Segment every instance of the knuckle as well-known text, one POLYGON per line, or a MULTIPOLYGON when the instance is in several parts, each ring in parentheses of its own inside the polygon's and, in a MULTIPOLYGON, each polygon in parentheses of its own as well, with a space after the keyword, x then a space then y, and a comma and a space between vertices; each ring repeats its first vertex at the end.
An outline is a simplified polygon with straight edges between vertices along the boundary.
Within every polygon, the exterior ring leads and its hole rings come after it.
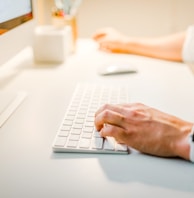
POLYGON ((108 104, 104 104, 102 108, 105 110, 109 108, 110 105, 108 104))
POLYGON ((106 109, 105 109, 102 116, 104 118, 102 119, 107 119, 109 117, 110 113, 110 111, 106 109))

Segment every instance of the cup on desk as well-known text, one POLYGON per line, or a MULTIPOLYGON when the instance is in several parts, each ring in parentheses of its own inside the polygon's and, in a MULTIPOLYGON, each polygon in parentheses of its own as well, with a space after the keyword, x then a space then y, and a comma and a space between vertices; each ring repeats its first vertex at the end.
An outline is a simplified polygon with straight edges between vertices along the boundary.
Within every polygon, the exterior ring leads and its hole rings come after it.
POLYGON ((66 28, 66 26, 62 28, 58 28, 51 25, 46 25, 42 26, 39 26, 35 28, 34 35, 33 52, 34 56, 34 60, 37 62, 45 62, 49 63, 58 62, 64 62, 67 58, 70 52, 71 44, 71 28, 67 26, 66 28))

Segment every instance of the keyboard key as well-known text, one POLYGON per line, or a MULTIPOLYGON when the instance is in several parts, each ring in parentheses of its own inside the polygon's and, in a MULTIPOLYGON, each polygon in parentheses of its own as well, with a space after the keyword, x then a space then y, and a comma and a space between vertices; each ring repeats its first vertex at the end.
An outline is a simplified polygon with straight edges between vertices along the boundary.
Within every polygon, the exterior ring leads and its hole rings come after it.
POLYGON ((80 136, 75 134, 71 134, 69 137, 69 141, 70 140, 78 141, 80 137, 80 136))
POLYGON ((67 147, 71 147, 76 148, 78 144, 78 141, 70 140, 67 142, 67 147))
POLYGON ((86 138, 91 139, 92 137, 92 133, 83 132, 82 134, 82 138, 86 138))
POLYGON ((68 126, 72 126, 73 122, 73 121, 68 120, 64 120, 63 125, 68 126))
POLYGON ((59 132, 59 136, 62 136, 67 137, 69 135, 69 131, 60 130, 62 131, 59 132))
POLYGON ((70 131, 71 130, 71 126, 67 126, 63 125, 60 130, 63 131, 70 131))
POLYGON ((67 116, 66 116, 65 120, 68 120, 73 121, 75 118, 75 116, 69 116, 71 115, 67 116))
POLYGON ((81 124, 76 124, 76 122, 73 126, 74 129, 82 129, 83 125, 81 124))
POLYGON ((80 135, 82 131, 82 129, 73 129, 75 128, 71 129, 70 133, 71 131, 71 134, 75 134, 80 135))
POLYGON ((128 147, 127 146, 123 144, 118 144, 118 142, 115 146, 115 149, 119 151, 127 151, 128 149, 128 147))
POLYGON ((102 149, 103 147, 103 138, 99 137, 100 138, 93 138, 92 141, 92 148, 95 149, 102 149))
POLYGON ((89 139, 84 138, 80 139, 79 147, 82 148, 89 148, 90 146, 91 140, 89 139))
POLYGON ((109 137, 107 137, 106 139, 105 137, 104 144, 104 149, 107 150, 115 150, 115 140, 113 138, 109 137))
POLYGON ((84 132, 92 133, 93 131, 94 126, 93 128, 93 126, 89 127, 90 126, 86 126, 83 128, 83 132, 84 132))
POLYGON ((99 132, 95 129, 94 132, 93 136, 96 137, 101 137, 99 132))
POLYGON ((67 139, 66 137, 57 137, 56 141, 55 142, 55 146, 60 147, 64 147, 67 139))

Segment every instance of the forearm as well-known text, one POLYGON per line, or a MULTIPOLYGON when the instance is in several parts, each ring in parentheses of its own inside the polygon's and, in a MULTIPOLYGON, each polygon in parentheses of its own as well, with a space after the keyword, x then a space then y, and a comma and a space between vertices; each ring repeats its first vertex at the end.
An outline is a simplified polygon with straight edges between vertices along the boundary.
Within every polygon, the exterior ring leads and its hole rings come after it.
POLYGON ((182 61, 182 51, 183 45, 185 38, 185 31, 180 33, 164 37, 156 38, 130 38, 126 41, 127 51, 128 53, 133 54, 146 56, 168 60, 175 61, 182 61))

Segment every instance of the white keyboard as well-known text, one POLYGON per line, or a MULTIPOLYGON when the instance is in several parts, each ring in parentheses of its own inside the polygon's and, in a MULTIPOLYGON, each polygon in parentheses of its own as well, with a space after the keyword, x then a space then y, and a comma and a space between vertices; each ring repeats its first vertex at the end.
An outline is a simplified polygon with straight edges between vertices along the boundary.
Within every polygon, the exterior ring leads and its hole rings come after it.
POLYGON ((60 126, 57 133, 52 146, 54 152, 70 152, 93 153, 110 153, 129 154, 129 148, 123 144, 119 144, 111 137, 104 138, 100 137, 99 132, 95 130, 94 121, 94 116, 97 109, 101 106, 106 103, 116 104, 121 103, 128 103, 128 91, 127 87, 123 86, 110 86, 90 84, 78 84, 75 90, 72 98, 64 117, 60 126))

